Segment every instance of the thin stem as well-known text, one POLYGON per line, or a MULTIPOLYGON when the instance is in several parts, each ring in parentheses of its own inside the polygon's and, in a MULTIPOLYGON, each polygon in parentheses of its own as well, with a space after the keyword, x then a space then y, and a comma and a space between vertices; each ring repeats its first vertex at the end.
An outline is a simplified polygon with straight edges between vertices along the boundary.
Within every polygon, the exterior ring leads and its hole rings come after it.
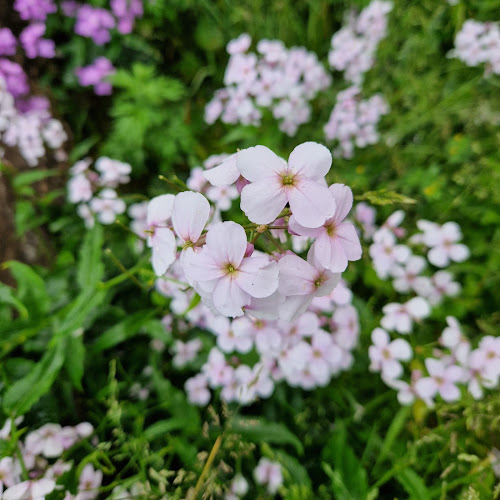
POLYGON ((106 249, 104 253, 111 258, 111 259, 118 268, 137 285, 142 289, 146 289, 147 287, 138 280, 130 271, 126 269, 116 256, 114 255, 110 248, 106 249))
POLYGON ((196 499, 201 488, 203 484, 205 478, 210 468, 221 445, 222 439, 222 435, 219 435, 216 440, 213 446, 206 463, 198 480, 192 495, 190 496, 190 500, 194 500, 196 499))
POLYGON ((289 228, 286 226, 268 226, 268 229, 272 229, 285 230, 289 228))
POLYGON ((179 192, 182 192, 186 190, 181 186, 180 186, 175 182, 169 179, 168 179, 162 175, 159 175, 158 178, 163 181, 167 183, 170 186, 179 192))
POLYGON ((266 236, 281 253, 285 253, 285 251, 277 241, 270 233, 271 232, 267 231, 264 233, 266 236))

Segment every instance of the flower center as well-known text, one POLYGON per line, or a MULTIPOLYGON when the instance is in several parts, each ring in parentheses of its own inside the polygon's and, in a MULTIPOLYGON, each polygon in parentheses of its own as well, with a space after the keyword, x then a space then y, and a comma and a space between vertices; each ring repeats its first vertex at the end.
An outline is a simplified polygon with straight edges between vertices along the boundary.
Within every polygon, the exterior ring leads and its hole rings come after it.
POLYGON ((225 268, 226 273, 229 274, 235 274, 237 270, 235 266, 231 263, 228 263, 225 268))
POLYGON ((282 182, 282 186, 286 187, 290 186, 294 186, 295 183, 294 176, 293 174, 286 173, 282 173, 281 176, 282 182))
POLYGON ((329 237, 333 237, 335 233, 335 225, 333 221, 332 221, 325 223, 325 225, 324 226, 329 237))
POLYGON ((323 275, 325 274, 322 274, 318 276, 314 282, 315 289, 316 288, 318 288, 322 286, 326 280, 326 277, 323 275))

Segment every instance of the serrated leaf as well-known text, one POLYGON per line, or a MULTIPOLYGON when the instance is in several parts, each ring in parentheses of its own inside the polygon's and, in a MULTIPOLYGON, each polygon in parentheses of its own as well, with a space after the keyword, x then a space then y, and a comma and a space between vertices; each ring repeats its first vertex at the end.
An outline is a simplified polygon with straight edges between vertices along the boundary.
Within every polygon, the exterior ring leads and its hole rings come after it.
POLYGON ((365 200, 375 205, 380 205, 405 204, 415 204, 416 200, 396 192, 385 189, 381 189, 376 191, 369 191, 355 197, 356 201, 361 201, 365 200))
POLYGON ((98 282, 102 279, 104 272, 104 267, 102 259, 103 230, 101 225, 96 224, 91 230, 87 231, 83 244, 80 250, 79 256, 77 276, 77 282, 82 290, 87 290, 95 287, 98 282))
POLYGON ((19 416, 24 415, 41 397, 49 391, 59 372, 64 362, 65 345, 65 341, 61 341, 45 353, 40 362, 36 364, 29 374, 24 377, 13 384, 6 392, 3 399, 3 409, 8 415, 19 416))
POLYGON ((253 442, 264 442, 276 444, 288 444, 294 446, 298 454, 302 455, 304 451, 302 443, 284 424, 266 421, 264 418, 234 417, 231 421, 230 432, 241 435, 246 441, 253 442))

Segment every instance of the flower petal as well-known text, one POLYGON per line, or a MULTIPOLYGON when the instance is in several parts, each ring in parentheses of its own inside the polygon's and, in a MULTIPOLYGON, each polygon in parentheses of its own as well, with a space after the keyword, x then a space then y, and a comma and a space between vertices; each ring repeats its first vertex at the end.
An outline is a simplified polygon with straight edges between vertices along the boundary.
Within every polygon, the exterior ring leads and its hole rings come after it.
POLYGON ((164 194, 151 199, 148 205, 147 218, 147 222, 148 226, 157 225, 167 220, 171 217, 173 205, 174 200, 175 196, 171 194, 164 194))
POLYGON ((246 185, 241 192, 241 208, 251 221, 258 224, 267 224, 272 222, 276 219, 287 203, 287 198, 285 193, 275 178, 269 178, 264 180, 246 185))
POLYGON ((337 224, 343 221, 348 214, 352 207, 353 203, 353 197, 352 190, 347 186, 343 184, 335 183, 328 188, 332 193, 336 203, 336 209, 334 217, 334 220, 337 224))
POLYGON ((172 217, 172 221, 176 234, 185 242, 190 241, 194 243, 198 240, 208 220, 210 212, 210 205, 206 198, 200 193, 186 191, 178 194, 175 198, 173 204, 172 217))
POLYGON ((196 252, 191 248, 187 248, 182 254, 182 258, 181 262, 183 270, 189 279, 199 282, 204 282, 220 278, 225 275, 225 271, 218 265, 207 251, 206 246, 200 251, 196 252))
POLYGON ((303 226, 298 223, 293 215, 289 218, 288 229, 301 236, 317 237, 321 234, 326 231, 323 226, 316 228, 308 228, 303 226))
POLYGON ((288 162, 289 168, 295 173, 299 173, 313 180, 318 180, 322 178, 327 174, 331 167, 332 161, 332 156, 328 148, 318 143, 312 142, 307 142, 297 146, 290 154, 288 162))
POLYGON ((396 359, 404 361, 408 361, 412 358, 413 354, 411 347, 409 343, 403 339, 396 339, 391 342, 388 348, 392 356, 396 359))
POLYGON ((247 247, 247 240, 245 231, 241 225, 231 221, 216 223, 208 232, 206 236, 206 245, 210 255, 218 265, 223 266, 231 263, 237 270, 243 258, 247 247))
POLYGON ((213 303, 217 310, 222 314, 229 317, 238 317, 243 315, 242 307, 249 304, 252 298, 237 285, 236 281, 231 276, 227 275, 218 280, 213 292, 213 303))
POLYGON ((241 288, 252 297, 257 298, 262 298, 267 297, 274 293, 278 287, 278 280, 279 268, 277 262, 269 262, 267 257, 251 257, 243 260, 238 270, 235 280, 239 287, 241 288))
POLYGON ((236 165, 236 157, 238 153, 236 153, 227 158, 218 166, 203 172, 204 177, 214 186, 228 186, 234 184, 238 180, 240 173, 236 165))
POLYGON ((278 261, 279 269, 279 289, 280 293, 286 296, 295 295, 306 295, 314 292, 314 280, 317 273, 316 269, 310 264, 296 255, 286 255, 278 261))
POLYGON ((175 261, 177 246, 174 234, 169 228, 156 228, 154 236, 151 240, 152 244, 152 264, 154 271, 157 276, 162 276, 167 270, 170 265, 175 261))
POLYGON ((316 228, 322 226, 326 220, 332 217, 335 212, 335 201, 331 193, 328 188, 308 179, 301 179, 298 183, 296 187, 288 190, 288 200, 294 216, 297 222, 301 225, 307 228, 316 228))
POLYGON ((269 148, 259 145, 237 152, 236 165, 241 175, 249 181, 254 182, 268 178, 284 170, 285 166, 282 160, 273 152, 269 148))

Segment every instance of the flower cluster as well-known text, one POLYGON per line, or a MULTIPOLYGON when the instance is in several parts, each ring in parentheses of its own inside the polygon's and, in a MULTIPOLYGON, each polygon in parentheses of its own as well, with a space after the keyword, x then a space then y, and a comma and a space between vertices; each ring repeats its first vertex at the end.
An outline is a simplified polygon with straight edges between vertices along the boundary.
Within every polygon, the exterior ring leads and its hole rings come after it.
POLYGON ((207 105, 205 111, 205 121, 211 125, 219 118, 225 123, 235 123, 260 125, 263 109, 270 109, 275 119, 280 120, 280 129, 292 137, 300 125, 309 121, 311 112, 310 101, 322 90, 326 89, 330 85, 331 79, 319 62, 316 55, 302 47, 293 47, 288 50, 280 40, 261 40, 257 45, 257 53, 247 51, 252 43, 249 35, 243 34, 238 38, 231 41, 226 48, 230 56, 224 79, 225 87, 217 91, 214 97, 207 105))
POLYGON ((459 226, 453 221, 441 225, 425 220, 416 221, 419 232, 406 239, 406 244, 397 241, 406 237, 406 231, 400 226, 405 214, 401 210, 392 214, 381 227, 374 230, 374 211, 364 204, 356 213, 366 234, 373 239, 369 252, 377 275, 383 279, 392 279, 394 289, 399 293, 416 295, 403 303, 389 303, 382 308, 383 314, 379 327, 372 332, 372 344, 369 349, 370 369, 375 372, 380 372, 385 383, 398 391, 398 398, 401 404, 411 404, 417 397, 432 407, 437 396, 448 402, 457 401, 462 396, 458 384, 466 385, 469 393, 476 399, 482 398, 484 389, 496 388, 500 381, 500 339, 489 336, 483 337, 475 350, 463 334, 456 318, 448 316, 447 325, 438 340, 439 348, 428 349, 424 346, 419 346, 418 352, 427 354, 423 359, 413 362, 408 384, 403 378, 405 372, 403 362, 409 362, 414 356, 411 339, 396 338, 392 341, 390 333, 409 336, 415 325, 430 315, 432 308, 440 304, 445 298, 457 296, 461 289, 451 273, 441 269, 453 262, 464 262, 469 256, 469 248, 461 243, 462 236, 459 226), (429 263, 440 269, 430 276, 424 274, 429 263), (417 250, 427 255, 414 255, 417 250))
POLYGON ((362 99, 360 87, 354 85, 337 94, 337 101, 324 128, 326 140, 338 142, 338 146, 333 151, 334 156, 348 158, 352 158, 354 151, 354 147, 364 148, 379 141, 379 135, 377 131, 377 125, 381 117, 389 112, 389 107, 384 97, 379 94, 374 95, 368 99, 362 99))
POLYGON ((97 58, 90 65, 78 68, 75 71, 76 75, 81 86, 93 86, 96 95, 110 95, 112 92, 112 87, 111 82, 107 81, 107 77, 115 73, 115 69, 110 60, 102 56, 97 58))
POLYGON ((358 16, 352 15, 346 25, 333 35, 331 42, 331 49, 328 56, 330 66, 337 71, 343 71, 345 79, 356 84, 361 84, 364 75, 374 64, 376 50, 380 41, 386 36, 387 26, 387 16, 393 6, 391 2, 380 0, 373 0, 358 16))
MULTIPOLYGON (((59 478, 65 473, 73 468, 73 463, 62 459, 63 454, 78 442, 91 436, 94 430, 91 424, 86 421, 73 427, 50 423, 44 425, 38 429, 27 434, 23 442, 18 442, 22 464, 16 455, 0 459, 0 496, 4 500, 42 499, 54 491, 63 488, 56 484, 59 478)), ((81 471, 76 494, 67 491, 64 499, 69 500, 92 500, 98 497, 103 475, 101 471, 95 469, 91 464, 87 464, 81 471)), ((9 418, 0 431, 0 439, 10 441, 13 423, 9 418)), ((16 425, 21 422, 16 419, 16 425)))
MULTIPOLYGON (((40 159, 46 155, 46 148, 53 150, 56 159, 65 159, 65 153, 62 146, 67 139, 67 135, 60 121, 51 117, 49 110, 49 103, 47 99, 39 97, 32 97, 29 101, 20 102, 16 105, 15 97, 9 92, 8 84, 2 77, 2 67, 0 64, 0 141, 6 146, 17 149, 30 167, 38 165, 40 159)), ((3 150, 0 156, 4 156, 3 150)))
POLYGON ((465 22, 455 38, 455 48, 450 52, 450 56, 458 58, 468 66, 474 67, 482 64, 486 64, 485 74, 500 74, 500 28, 497 23, 489 22, 484 23, 470 19, 465 22))
POLYGON ((94 164, 95 171, 90 168, 92 163, 90 159, 79 160, 70 170, 71 177, 68 183, 68 200, 74 204, 78 204, 77 212, 84 221, 87 227, 93 227, 96 218, 101 224, 111 224, 115 222, 116 216, 125 212, 126 208, 125 202, 119 198, 115 189, 122 184, 127 184, 130 180, 131 166, 127 163, 101 156, 94 164))
MULTIPOLYGON (((194 169, 189 181, 191 188, 206 189, 206 178, 214 187, 231 186, 241 194, 241 208, 252 223, 243 226, 231 221, 221 221, 219 209, 213 209, 202 193, 190 191, 156 197, 149 203, 147 221, 148 244, 152 247, 152 267, 161 278, 157 281, 157 291, 171 299, 170 310, 192 325, 209 331, 216 336, 217 347, 213 347, 200 373, 185 382, 189 398, 195 404, 206 405, 211 397, 210 389, 220 389, 223 400, 249 404, 259 397, 269 397, 278 381, 308 389, 326 385, 333 376, 348 368, 352 362, 351 352, 357 343, 359 328, 357 312, 350 303, 352 295, 340 278, 349 262, 361 258, 361 247, 354 225, 345 220, 352 205, 352 192, 347 186, 337 183, 327 188, 324 178, 331 166, 331 155, 325 147, 315 143, 305 143, 296 147, 286 162, 264 146, 256 146, 227 157, 220 156, 207 162, 208 170, 194 169), (245 364, 237 355, 256 351, 260 359, 252 366, 245 364), (291 250, 285 250, 282 246, 290 246, 300 253, 309 248, 306 261, 291 250), (201 297, 201 303, 191 308, 196 293, 201 297)), ((174 346, 175 366, 183 367, 195 359, 203 346, 196 339, 186 342, 178 341, 174 346)), ((228 194, 214 191, 214 197, 225 198, 228 194)))

